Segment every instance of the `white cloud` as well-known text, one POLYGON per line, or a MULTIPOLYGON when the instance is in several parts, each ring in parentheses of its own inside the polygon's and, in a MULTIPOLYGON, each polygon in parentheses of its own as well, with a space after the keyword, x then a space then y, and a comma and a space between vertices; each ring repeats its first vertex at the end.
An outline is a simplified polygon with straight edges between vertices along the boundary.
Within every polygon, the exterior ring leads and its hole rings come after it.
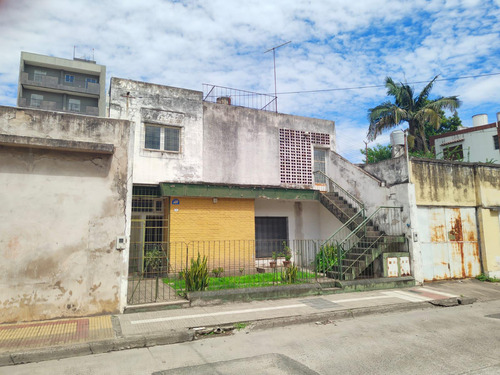
MULTIPOLYGON (((133 0, 123 0, 118 3, 110 0, 0 0, 0 47, 3 53, 0 68, 0 105, 14 105, 17 91, 19 57, 21 50, 70 58, 75 44, 78 52, 94 48, 97 62, 106 65, 108 78, 114 76, 200 90, 202 82, 268 93, 274 91, 272 53, 264 54, 265 50, 288 40, 293 42, 277 51, 278 92, 378 85, 383 84, 385 76, 391 76, 397 81, 414 81, 429 80, 438 73, 445 77, 498 72, 500 25, 500 5, 498 1, 455 0, 451 1, 342 0, 327 2, 296 0, 230 2, 226 0, 192 1, 150 0, 146 3, 133 0)), ((278 103, 281 112, 332 119, 336 122, 339 150, 357 160, 366 134, 368 109, 386 100, 384 88, 289 95, 280 95, 278 103)), ((437 95, 458 95, 465 103, 459 113, 467 118, 478 107, 494 116, 498 106, 498 75, 483 79, 437 82, 433 92, 437 95)), ((424 85, 416 84, 416 92, 424 85)))

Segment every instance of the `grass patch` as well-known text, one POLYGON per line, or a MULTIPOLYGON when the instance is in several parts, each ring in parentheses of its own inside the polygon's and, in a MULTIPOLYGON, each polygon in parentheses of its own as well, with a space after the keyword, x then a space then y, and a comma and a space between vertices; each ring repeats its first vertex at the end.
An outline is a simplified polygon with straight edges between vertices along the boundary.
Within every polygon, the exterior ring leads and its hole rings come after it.
MULTIPOLYGON (((206 290, 218 290, 225 289, 248 288, 269 286, 283 284, 287 284, 281 280, 281 272, 279 271, 269 273, 260 273, 237 276, 214 277, 210 277, 206 290)), ((185 290, 185 280, 177 278, 174 279, 170 278, 164 278, 163 282, 171 286, 176 289, 185 290)), ((307 272, 299 272, 298 274, 296 283, 304 283, 316 277, 315 273, 307 272)))
POLYGON ((480 275, 476 277, 477 280, 485 282, 500 282, 500 279, 488 276, 483 273, 483 274, 480 275))
POLYGON ((241 323, 236 323, 234 324, 234 328, 237 330, 241 330, 246 328, 248 324, 246 323, 245 323, 239 322, 241 323))

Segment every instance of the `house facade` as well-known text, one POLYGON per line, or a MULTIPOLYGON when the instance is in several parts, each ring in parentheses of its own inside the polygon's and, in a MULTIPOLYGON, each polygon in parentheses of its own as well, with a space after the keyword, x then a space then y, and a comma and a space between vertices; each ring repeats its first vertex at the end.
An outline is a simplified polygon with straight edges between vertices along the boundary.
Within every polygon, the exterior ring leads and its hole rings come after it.
MULTIPOLYGON (((320 204, 312 172, 317 169, 327 172, 329 168, 329 154, 335 150, 335 122, 276 113, 252 108, 230 105, 230 99, 209 101, 205 100, 202 92, 116 78, 112 78, 110 90, 110 117, 130 120, 135 128, 133 170, 134 190, 132 212, 131 262, 143 267, 142 256, 157 245, 168 246, 168 255, 172 270, 182 270, 185 266, 185 251, 204 254, 214 261, 210 267, 221 266, 227 273, 255 269, 255 262, 272 256, 272 251, 279 251, 281 242, 308 239, 327 239, 342 223, 320 204)), ((131 266, 131 273, 142 271, 131 266)))
POLYGON ((106 67, 92 61, 75 58, 71 60, 25 52, 21 52, 17 106, 37 109, 41 109, 104 117, 106 116, 106 100, 105 91, 106 67))
POLYGON ((470 128, 464 128, 454 131, 430 137, 430 145, 435 151, 436 157, 439 159, 458 160, 466 162, 500 163, 500 154, 499 143, 500 129, 498 125, 498 121, 494 123, 488 123, 487 115, 478 115, 473 117, 473 122, 474 126, 470 128))

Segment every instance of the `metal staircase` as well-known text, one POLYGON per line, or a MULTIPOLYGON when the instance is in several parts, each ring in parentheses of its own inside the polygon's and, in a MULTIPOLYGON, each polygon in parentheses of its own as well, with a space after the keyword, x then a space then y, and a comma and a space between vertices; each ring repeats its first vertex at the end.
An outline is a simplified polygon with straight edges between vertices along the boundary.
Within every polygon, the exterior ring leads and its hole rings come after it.
POLYGON ((336 258, 333 262, 329 261, 329 267, 323 270, 328 277, 340 280, 353 280, 359 278, 367 278, 374 277, 381 272, 381 262, 376 262, 384 252, 407 252, 401 217, 402 207, 380 206, 371 215, 367 216, 364 204, 336 183, 322 172, 316 171, 314 177, 326 182, 326 190, 320 196, 320 202, 344 224, 322 245, 323 253, 332 255, 336 258))

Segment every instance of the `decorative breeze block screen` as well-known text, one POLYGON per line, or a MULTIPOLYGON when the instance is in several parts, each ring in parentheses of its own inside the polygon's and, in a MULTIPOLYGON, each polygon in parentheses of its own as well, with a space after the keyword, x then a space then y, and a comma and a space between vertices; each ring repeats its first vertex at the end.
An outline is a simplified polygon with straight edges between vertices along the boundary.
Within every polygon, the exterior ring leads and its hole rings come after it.
POLYGON ((287 184, 312 185, 313 181, 312 174, 313 163, 312 158, 312 151, 311 144, 330 146, 330 135, 322 133, 307 133, 304 131, 300 131, 288 129, 279 129, 280 141, 280 169, 281 183, 287 184))

